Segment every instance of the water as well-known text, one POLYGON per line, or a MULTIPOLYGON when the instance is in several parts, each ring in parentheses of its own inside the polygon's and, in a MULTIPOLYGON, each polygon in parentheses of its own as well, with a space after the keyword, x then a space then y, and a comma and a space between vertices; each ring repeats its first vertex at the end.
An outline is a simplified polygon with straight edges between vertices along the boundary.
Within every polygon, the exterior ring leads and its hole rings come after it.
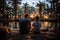
MULTIPOLYGON (((41 22, 41 28, 39 29, 53 29, 55 27, 55 23, 53 22, 41 22)), ((10 30, 11 29, 15 29, 19 29, 19 23, 17 21, 17 25, 16 28, 15 27, 15 22, 10 22, 9 25, 10 30)), ((31 29, 29 30, 33 30, 35 28, 32 26, 33 22, 32 20, 31 25, 31 29)))

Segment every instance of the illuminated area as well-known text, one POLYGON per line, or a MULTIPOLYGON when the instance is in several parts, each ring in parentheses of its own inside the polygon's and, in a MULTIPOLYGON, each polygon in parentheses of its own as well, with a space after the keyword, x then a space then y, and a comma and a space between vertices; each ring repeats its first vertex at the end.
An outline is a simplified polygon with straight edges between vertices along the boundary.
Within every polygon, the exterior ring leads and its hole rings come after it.
POLYGON ((30 18, 33 19, 37 16, 41 17, 39 16, 41 15, 37 12, 38 13, 34 13, 34 12, 30 14, 30 18))
POLYGON ((34 14, 30 14, 30 18, 34 19, 33 18, 36 16, 34 14))
POLYGON ((36 16, 37 15, 33 12, 32 12, 29 17, 32 19, 34 19, 36 16))
POLYGON ((44 26, 48 26, 50 24, 48 22, 44 22, 43 24, 44 26))
POLYGON ((49 22, 42 22, 41 24, 41 28, 39 29, 45 29, 50 27, 51 25, 51 23, 49 22))
POLYGON ((45 14, 43 16, 44 19, 48 19, 49 17, 49 15, 45 14))

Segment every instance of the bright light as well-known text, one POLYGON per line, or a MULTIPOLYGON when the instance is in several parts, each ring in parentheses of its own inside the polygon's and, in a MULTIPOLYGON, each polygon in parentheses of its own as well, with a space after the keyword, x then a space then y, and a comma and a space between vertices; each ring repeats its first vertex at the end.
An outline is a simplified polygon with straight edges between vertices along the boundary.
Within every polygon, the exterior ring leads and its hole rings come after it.
POLYGON ((30 14, 30 18, 34 18, 34 17, 33 13, 31 16, 30 14))
POLYGON ((42 16, 45 18, 43 19, 48 19, 50 17, 47 15, 42 16))
POLYGON ((47 26, 50 24, 48 22, 43 22, 45 23, 42 25, 47 26))
POLYGON ((49 22, 43 22, 42 25, 41 29, 42 27, 42 29, 46 29, 46 28, 51 26, 51 23, 49 22))

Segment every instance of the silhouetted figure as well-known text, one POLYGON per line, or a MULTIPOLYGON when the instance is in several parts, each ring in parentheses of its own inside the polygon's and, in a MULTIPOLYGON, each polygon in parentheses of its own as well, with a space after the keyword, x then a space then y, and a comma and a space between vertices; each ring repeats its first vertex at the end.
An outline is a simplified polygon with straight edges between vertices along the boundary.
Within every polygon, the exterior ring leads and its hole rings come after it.
POLYGON ((24 17, 26 18, 23 18, 19 19, 19 20, 20 32, 22 34, 28 34, 30 29, 31 25, 30 19, 28 17, 28 13, 27 15, 26 13, 24 17))
POLYGON ((39 16, 36 16, 35 21, 33 23, 34 28, 34 32, 32 33, 37 33, 35 34, 40 33, 40 30, 41 24, 39 20, 39 16))

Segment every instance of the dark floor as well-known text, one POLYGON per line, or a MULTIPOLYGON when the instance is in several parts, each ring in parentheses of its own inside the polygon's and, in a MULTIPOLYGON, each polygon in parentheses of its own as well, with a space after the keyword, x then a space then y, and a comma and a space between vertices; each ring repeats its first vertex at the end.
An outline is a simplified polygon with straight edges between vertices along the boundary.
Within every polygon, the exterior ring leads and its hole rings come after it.
POLYGON ((26 34, 23 35, 18 32, 11 32, 11 36, 10 34, 6 39, 7 40, 56 40, 60 39, 60 36, 59 38, 57 34, 56 36, 56 34, 52 32, 50 32, 52 33, 48 32, 44 33, 46 32, 41 32, 41 34, 38 34, 30 33, 26 35, 26 34))

